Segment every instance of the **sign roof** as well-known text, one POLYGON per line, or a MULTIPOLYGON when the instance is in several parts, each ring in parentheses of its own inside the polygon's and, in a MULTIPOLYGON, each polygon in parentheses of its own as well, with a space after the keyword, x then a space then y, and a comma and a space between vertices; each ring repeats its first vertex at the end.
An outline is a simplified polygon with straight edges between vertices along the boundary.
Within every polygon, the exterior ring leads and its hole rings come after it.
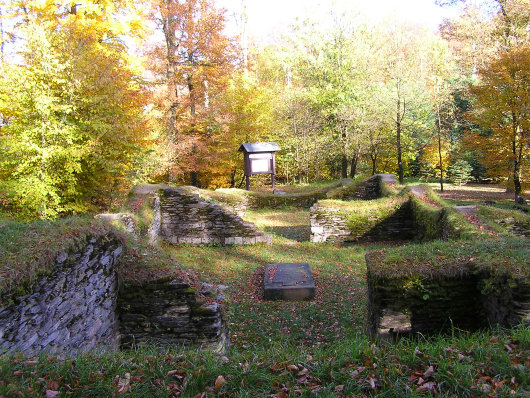
POLYGON ((243 151, 248 153, 271 152, 275 152, 280 150, 280 148, 277 143, 273 142, 270 142, 266 143, 244 143, 239 147, 238 151, 243 151))

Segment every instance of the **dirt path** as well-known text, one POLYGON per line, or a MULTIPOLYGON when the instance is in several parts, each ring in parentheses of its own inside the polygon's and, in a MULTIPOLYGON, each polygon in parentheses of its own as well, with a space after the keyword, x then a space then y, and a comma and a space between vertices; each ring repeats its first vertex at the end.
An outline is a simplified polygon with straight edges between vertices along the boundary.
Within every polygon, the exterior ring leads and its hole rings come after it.
POLYGON ((424 188, 421 186, 417 185, 415 186, 411 186, 409 187, 412 193, 417 197, 421 199, 427 198, 426 197, 426 196, 424 188))
POLYGON ((421 200, 430 204, 435 207, 439 209, 441 209, 441 207, 438 203, 434 202, 427 197, 429 196, 426 195, 424 187, 423 187, 419 185, 414 185, 416 186, 410 186, 409 188, 413 195, 414 195, 421 200))
POLYGON ((476 215, 476 210, 479 208, 475 205, 466 205, 464 206, 455 206, 456 210, 463 214, 466 219, 480 230, 487 233, 491 236, 495 236, 498 234, 480 222, 480 219, 476 215))

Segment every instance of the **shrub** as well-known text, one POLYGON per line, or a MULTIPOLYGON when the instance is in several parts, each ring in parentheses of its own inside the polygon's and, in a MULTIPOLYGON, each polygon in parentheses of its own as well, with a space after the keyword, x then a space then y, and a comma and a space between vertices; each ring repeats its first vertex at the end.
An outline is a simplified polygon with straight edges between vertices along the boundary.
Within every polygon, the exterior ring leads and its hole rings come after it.
POLYGON ((472 167, 467 161, 463 160, 458 160, 449 167, 449 175, 452 182, 456 185, 460 186, 466 184, 471 178, 472 167))

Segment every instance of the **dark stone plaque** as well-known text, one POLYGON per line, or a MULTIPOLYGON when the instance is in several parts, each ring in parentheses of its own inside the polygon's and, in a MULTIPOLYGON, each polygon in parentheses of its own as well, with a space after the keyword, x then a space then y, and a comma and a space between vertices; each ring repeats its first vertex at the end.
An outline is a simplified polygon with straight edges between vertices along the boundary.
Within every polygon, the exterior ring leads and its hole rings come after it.
POLYGON ((298 300, 310 299, 315 296, 315 286, 311 271, 307 263, 281 263, 277 264, 267 264, 265 269, 264 284, 264 295, 265 299, 298 300))

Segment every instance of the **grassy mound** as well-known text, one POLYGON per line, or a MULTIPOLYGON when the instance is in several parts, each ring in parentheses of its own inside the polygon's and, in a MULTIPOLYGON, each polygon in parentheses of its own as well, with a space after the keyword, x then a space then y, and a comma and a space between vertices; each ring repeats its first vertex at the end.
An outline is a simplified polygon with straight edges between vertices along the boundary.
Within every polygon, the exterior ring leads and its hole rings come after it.
POLYGON ((121 283, 129 283, 142 284, 153 279, 174 277, 192 283, 195 277, 177 268, 179 264, 165 252, 159 249, 149 246, 141 240, 136 240, 123 234, 114 228, 101 221, 86 217, 71 217, 54 221, 37 221, 29 223, 22 223, 8 220, 0 221, 0 251, 2 255, 0 262, 0 305, 9 304, 18 296, 30 293, 32 285, 41 277, 50 273, 54 266, 58 254, 62 252, 70 252, 87 244, 89 239, 102 237, 121 240, 124 246, 124 254, 116 269, 121 283))
MULTIPOLYGON (((420 240, 447 239, 470 239, 480 235, 480 231, 466 220, 466 218, 447 202, 442 199, 427 185, 420 185, 425 194, 425 201, 419 198, 411 193, 409 193, 416 232, 420 240)), ((408 192, 409 188, 404 191, 408 192)))
POLYGON ((462 275, 471 271, 475 272, 483 270, 495 273, 509 273, 513 278, 526 279, 530 278, 530 245, 527 239, 520 238, 509 238, 505 239, 479 239, 472 241, 434 241, 422 244, 413 244, 398 248, 386 249, 372 252, 367 255, 371 260, 371 272, 378 277, 420 277, 424 278, 449 277, 462 275))

